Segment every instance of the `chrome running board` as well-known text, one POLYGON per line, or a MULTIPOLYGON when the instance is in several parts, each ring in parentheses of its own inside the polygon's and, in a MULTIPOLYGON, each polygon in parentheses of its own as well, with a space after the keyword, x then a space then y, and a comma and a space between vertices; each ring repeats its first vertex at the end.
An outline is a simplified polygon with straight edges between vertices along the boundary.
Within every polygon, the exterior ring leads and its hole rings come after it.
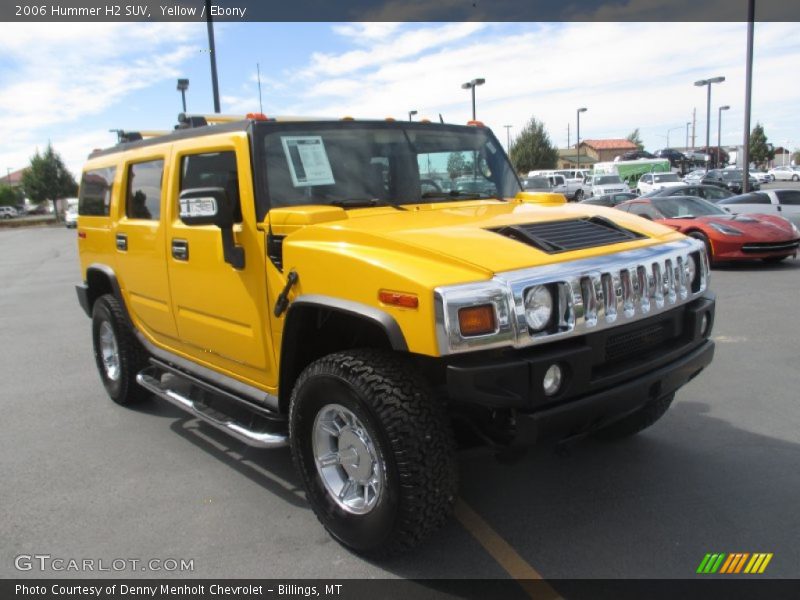
MULTIPOLYGON (((226 433, 249 446, 261 448, 275 448, 288 446, 288 435, 281 433, 256 431, 229 417, 221 418, 211 413, 208 408, 183 394, 165 385, 161 380, 162 371, 154 367, 148 367, 137 374, 136 379, 137 383, 147 390, 197 418, 226 433)), ((222 414, 215 410, 216 414, 222 414)))

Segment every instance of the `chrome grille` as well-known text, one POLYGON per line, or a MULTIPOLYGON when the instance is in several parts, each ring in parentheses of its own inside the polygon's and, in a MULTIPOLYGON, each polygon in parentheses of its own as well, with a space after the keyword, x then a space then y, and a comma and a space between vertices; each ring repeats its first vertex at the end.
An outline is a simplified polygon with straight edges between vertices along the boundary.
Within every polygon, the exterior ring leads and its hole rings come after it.
POLYGON ((687 238, 678 241, 596 257, 498 274, 488 282, 444 287, 436 289, 437 331, 440 351, 445 354, 503 346, 524 347, 568 338, 638 321, 682 305, 701 295, 708 286, 709 265, 702 242, 687 238), (530 331, 525 318, 524 301, 525 291, 535 285, 546 285, 557 292, 554 303, 558 311, 549 328, 539 332, 530 331), (460 337, 456 326, 458 310, 465 306, 472 306, 489 301, 496 307, 498 330, 493 334, 472 339, 460 337), (697 264, 695 281, 687 279, 686 263, 694 254, 697 264))

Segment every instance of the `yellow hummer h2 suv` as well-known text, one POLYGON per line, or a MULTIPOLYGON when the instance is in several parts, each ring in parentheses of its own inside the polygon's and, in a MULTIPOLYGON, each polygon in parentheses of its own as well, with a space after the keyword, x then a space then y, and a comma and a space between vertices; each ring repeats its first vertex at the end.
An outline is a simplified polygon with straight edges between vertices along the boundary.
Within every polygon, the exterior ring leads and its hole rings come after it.
POLYGON ((590 434, 608 437, 631 436, 663 416, 678 389, 711 363, 715 298, 708 290, 709 267, 703 244, 662 226, 613 209, 566 203, 562 195, 525 193, 501 145, 489 129, 476 122, 463 126, 424 122, 274 119, 252 116, 211 126, 201 117, 183 117, 183 127, 163 136, 127 141, 90 155, 80 186, 78 241, 84 283, 76 288, 80 303, 92 320, 94 351, 101 381, 114 401, 125 406, 157 395, 252 447, 289 446, 315 514, 334 538, 360 553, 378 555, 413 547, 448 519, 457 495, 456 439, 479 440, 501 453, 545 434, 570 439, 590 434))

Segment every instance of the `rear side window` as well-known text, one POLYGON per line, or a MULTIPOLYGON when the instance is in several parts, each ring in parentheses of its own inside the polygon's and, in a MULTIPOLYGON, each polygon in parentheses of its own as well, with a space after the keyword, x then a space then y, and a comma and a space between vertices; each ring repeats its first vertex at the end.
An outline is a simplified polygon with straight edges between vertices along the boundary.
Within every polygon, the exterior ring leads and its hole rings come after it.
POLYGON ((214 187, 223 188, 227 195, 236 208, 235 213, 235 222, 241 222, 241 212, 239 200, 238 175, 235 152, 231 151, 187 155, 181 158, 181 169, 180 192, 189 189, 214 187))
POLYGON ((771 204, 769 196, 762 193, 756 192, 725 199, 719 202, 719 204, 724 205, 753 204, 762 204, 767 205, 771 204))
POLYGON ((126 207, 126 214, 128 218, 137 219, 158 220, 160 216, 163 169, 163 159, 130 164, 128 168, 126 207))
POLYGON ((780 204, 785 205, 800 205, 800 191, 779 191, 775 193, 778 197, 780 204))
POLYGON ((100 168, 83 172, 80 188, 78 211, 79 215, 86 216, 108 216, 111 202, 113 182, 115 175, 115 167, 100 168))

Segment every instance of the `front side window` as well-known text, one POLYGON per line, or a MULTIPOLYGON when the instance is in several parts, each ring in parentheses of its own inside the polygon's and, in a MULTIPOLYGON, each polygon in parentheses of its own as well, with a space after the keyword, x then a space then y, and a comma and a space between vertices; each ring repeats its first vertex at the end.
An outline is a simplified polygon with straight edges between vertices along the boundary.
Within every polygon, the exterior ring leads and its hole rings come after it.
POLYGON ((95 169, 84 172, 81 180, 79 197, 78 214, 84 216, 108 216, 111 202, 113 182, 116 170, 113 166, 99 169, 95 169))
POLYGON ((349 208, 382 204, 397 205, 473 199, 514 197, 521 190, 519 182, 501 146, 489 131, 482 128, 410 123, 364 123, 343 121, 331 123, 292 123, 266 124, 256 127, 254 134, 260 168, 265 175, 267 196, 270 207, 325 204, 349 208))
POLYGON ((181 158, 181 168, 180 191, 199 188, 220 188, 224 189, 228 198, 235 208, 235 222, 241 222, 241 211, 239 197, 238 174, 236 160, 236 155, 234 151, 223 151, 219 152, 187 155, 181 158))
POLYGON ((795 206, 800 205, 800 191, 793 191, 788 190, 784 191, 780 191, 776 192, 778 198, 781 205, 791 205, 795 206))
POLYGON ((128 168, 126 207, 126 217, 133 219, 159 220, 160 215, 163 169, 163 159, 131 164, 128 168))

